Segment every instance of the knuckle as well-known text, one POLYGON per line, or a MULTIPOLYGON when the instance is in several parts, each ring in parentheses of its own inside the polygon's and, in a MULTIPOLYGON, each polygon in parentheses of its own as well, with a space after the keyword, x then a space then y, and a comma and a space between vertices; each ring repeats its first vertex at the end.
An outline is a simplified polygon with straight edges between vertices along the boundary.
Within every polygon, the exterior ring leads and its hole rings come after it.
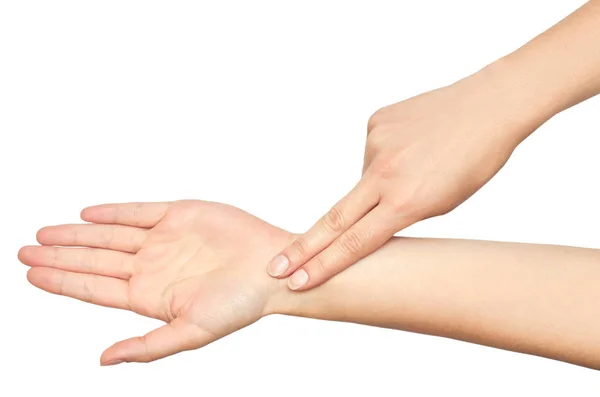
POLYGON ((142 355, 136 361, 147 363, 152 361, 153 359, 151 353, 150 355, 149 346, 150 343, 148 339, 148 334, 136 338, 143 345, 143 349, 144 351, 142 355))
POLYGON ((339 233, 345 230, 345 223, 344 216, 341 210, 333 206, 323 218, 323 224, 330 232, 335 233, 339 233))
POLYGON ((380 144, 381 139, 378 139, 377 135, 374 130, 372 130, 366 141, 366 151, 369 153, 377 152, 381 145, 380 144))
POLYGON ((58 295, 64 295, 64 289, 66 274, 67 274, 66 272, 62 272, 60 277, 58 281, 58 295))
POLYGON ((409 194, 397 198, 393 200, 388 204, 394 214, 399 215, 405 218, 415 219, 421 219, 426 207, 425 203, 417 198, 415 194, 409 194))
POLYGON ((106 231, 104 236, 104 240, 102 246, 108 249, 113 249, 113 244, 115 240, 115 234, 117 230, 117 229, 116 225, 111 225, 106 231))
POLYGON ((364 245, 363 240, 357 233, 352 231, 349 231, 340 236, 339 247, 341 252, 347 256, 353 256, 359 254, 363 249, 364 245))
POLYGON ((89 285, 91 284, 84 280, 83 284, 83 288, 84 292, 82 298, 85 302, 91 303, 95 303, 94 297, 95 293, 94 289, 94 285, 89 285))
POLYGON ((327 269, 324 258, 323 259, 322 255, 318 255, 313 259, 313 263, 310 269, 309 274, 314 275, 315 273, 320 274, 325 274, 327 273, 327 269))
POLYGON ((308 251, 308 246, 304 238, 297 238, 291 245, 290 250, 298 256, 303 257, 307 255, 308 251))
POLYGON ((49 263, 50 267, 55 268, 57 267, 59 260, 58 256, 59 256, 58 248, 56 247, 50 247, 50 258, 49 263))
POLYGON ((366 150, 370 152, 378 152, 382 149, 389 145, 389 141, 394 132, 394 125, 389 123, 385 124, 381 123, 371 129, 367 137, 366 144, 366 150))
POLYGON ((390 205, 394 213, 408 215, 417 212, 417 207, 413 200, 409 198, 410 199, 396 199, 391 202, 390 205))
POLYGON ((132 221, 135 226, 140 226, 142 217, 143 205, 142 203, 136 203, 133 208, 132 211, 132 221))
POLYGON ((79 266, 84 272, 93 273, 97 267, 96 263, 98 260, 99 250, 91 248, 87 256, 85 251, 80 252, 79 261, 79 266))
POLYGON ((75 245, 79 243, 79 237, 78 228, 75 226, 71 228, 70 235, 70 241, 72 245, 75 245))
POLYGON ((118 223, 119 217, 118 208, 116 205, 112 205, 110 208, 111 215, 110 216, 111 221, 110 222, 114 224, 117 223, 118 223))
POLYGON ((372 114, 368 120, 367 125, 367 130, 368 134, 369 134, 386 119, 385 112, 386 107, 384 107, 379 109, 372 114))

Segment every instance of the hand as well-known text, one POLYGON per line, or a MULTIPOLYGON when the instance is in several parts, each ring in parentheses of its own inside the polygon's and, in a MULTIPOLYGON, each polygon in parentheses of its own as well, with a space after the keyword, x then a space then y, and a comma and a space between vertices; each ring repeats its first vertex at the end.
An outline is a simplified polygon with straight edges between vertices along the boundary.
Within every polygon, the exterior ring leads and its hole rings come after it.
POLYGON ((505 163, 518 143, 539 126, 544 120, 529 116, 535 113, 511 96, 506 85, 495 80, 495 71, 485 70, 449 86, 386 107, 376 112, 369 121, 363 175, 358 184, 305 234, 301 235, 269 263, 267 270, 272 276, 280 278, 291 276, 288 281, 291 289, 304 290, 317 286, 377 249, 397 232, 418 221, 447 213, 463 202, 494 176, 505 163))
POLYGON ((41 246, 24 246, 19 252, 19 260, 32 267, 26 276, 33 285, 46 291, 105 306, 130 310, 142 315, 164 320, 167 324, 145 335, 116 343, 102 354, 101 364, 108 365, 131 361, 148 362, 182 351, 201 347, 250 324, 272 311, 272 298, 279 284, 265 274, 262 264, 293 239, 291 234, 268 224, 239 209, 222 204, 199 201, 181 201, 169 203, 151 203, 103 205, 82 210, 82 219, 94 224, 52 226, 41 229, 36 236, 41 246), (87 248, 64 248, 77 246, 87 248))

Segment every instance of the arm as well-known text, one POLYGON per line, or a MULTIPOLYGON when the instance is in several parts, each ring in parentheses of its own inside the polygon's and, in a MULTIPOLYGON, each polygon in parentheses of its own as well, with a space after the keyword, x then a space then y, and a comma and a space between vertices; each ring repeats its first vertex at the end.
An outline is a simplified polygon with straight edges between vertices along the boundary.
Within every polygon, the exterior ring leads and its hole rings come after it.
POLYGON ((298 294, 288 291, 283 285, 275 312, 299 316, 358 323, 442 336, 515 351, 538 355, 600 369, 600 254, 598 250, 568 247, 479 241, 394 238, 380 249, 318 288, 298 294))
MULTIPOLYGON (((519 105, 524 107, 539 123, 543 122, 566 109, 590 98, 600 93, 600 0, 592 0, 546 32, 537 37, 513 53, 499 60, 492 66, 498 69, 503 83, 512 89, 519 105)), ((528 131, 521 131, 518 139, 523 139, 528 135, 528 131)))
POLYGON ((248 325, 269 314, 278 313, 381 326, 449 337, 553 358, 600 369, 600 252, 592 249, 461 240, 409 239, 396 238, 346 271, 318 288, 300 293, 290 292, 284 280, 271 279, 264 271, 264 261, 293 240, 294 236, 233 207, 200 201, 106 205, 87 208, 81 217, 92 224, 54 226, 41 229, 36 237, 42 246, 28 246, 20 250, 19 259, 31 268, 26 275, 32 284, 46 291, 105 306, 130 310, 142 315, 163 320, 167 324, 142 336, 118 342, 103 352, 102 365, 153 361, 181 351, 199 348, 248 325))
POLYGON ((453 84, 380 109, 369 120, 363 175, 356 187, 311 228, 273 259, 267 268, 272 276, 282 278, 290 276, 297 271, 299 275, 290 278, 290 289, 306 290, 320 284, 378 248, 397 232, 418 221, 447 213, 461 204, 492 178, 506 162, 518 144, 554 115, 600 92, 600 0, 592 0, 552 28, 513 53, 495 62, 476 73, 453 84))

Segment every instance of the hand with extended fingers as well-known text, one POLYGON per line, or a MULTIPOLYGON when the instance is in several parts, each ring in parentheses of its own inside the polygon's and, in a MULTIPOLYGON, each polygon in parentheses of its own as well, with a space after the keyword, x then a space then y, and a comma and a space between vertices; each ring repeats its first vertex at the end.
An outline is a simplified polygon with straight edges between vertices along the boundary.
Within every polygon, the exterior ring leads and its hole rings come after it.
POLYGON ((180 201, 167 203, 138 203, 94 206, 82 211, 81 217, 92 224, 51 226, 41 229, 36 236, 41 246, 24 246, 19 252, 20 261, 32 267, 28 272, 28 281, 46 291, 109 307, 131 310, 142 315, 162 320, 168 323, 144 336, 121 341, 108 348, 101 357, 101 364, 108 365, 124 362, 148 362, 185 350, 196 349, 254 322, 271 311, 271 298, 279 285, 264 272, 264 262, 292 240, 292 235, 234 207, 217 203, 198 201, 180 201))
POLYGON ((38 239, 42 246, 23 247, 19 253, 21 261, 32 267, 28 272, 28 281, 43 290, 101 305, 129 310, 165 321, 165 325, 145 335, 116 343, 102 354, 101 363, 106 366, 123 362, 147 362, 186 350, 199 348, 273 313, 378 326, 442 336, 554 358, 600 369, 600 327, 594 319, 600 294, 597 287, 600 274, 598 250, 577 248, 461 240, 395 238, 379 250, 322 286, 301 293, 291 292, 284 281, 268 277, 263 262, 294 240, 294 236, 234 207, 199 201, 182 201, 170 203, 126 204, 95 206, 83 211, 82 218, 93 224, 52 226, 39 230, 38 239), (536 282, 543 275, 544 283, 536 282))

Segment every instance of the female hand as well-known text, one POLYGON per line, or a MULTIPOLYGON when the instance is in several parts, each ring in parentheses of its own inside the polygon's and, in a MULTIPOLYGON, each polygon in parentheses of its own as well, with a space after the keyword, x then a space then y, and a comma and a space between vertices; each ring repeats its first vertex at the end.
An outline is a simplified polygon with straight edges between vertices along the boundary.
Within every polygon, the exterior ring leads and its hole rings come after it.
POLYGON ((107 365, 133 361, 148 362, 182 351, 201 347, 250 324, 272 311, 272 297, 280 283, 265 275, 262 264, 293 239, 291 234, 268 224, 241 210, 223 204, 199 201, 179 201, 170 203, 138 203, 94 206, 83 210, 82 219, 93 224, 51 226, 39 230, 37 237, 42 246, 26 246, 19 251, 19 259, 31 268, 26 276, 32 284, 46 291, 105 306, 130 310, 142 315, 164 320, 167 324, 145 335, 116 343, 102 354, 101 363, 107 365))
POLYGON ((268 264, 267 270, 271 276, 281 278, 289 276, 289 288, 297 290, 305 290, 317 286, 377 249, 397 232, 418 221, 447 213, 459 205, 491 179, 505 163, 518 143, 545 121, 541 112, 536 112, 534 101, 511 96, 510 84, 501 82, 501 74, 491 66, 453 85, 429 92, 379 110, 369 119, 363 174, 358 184, 309 230, 294 241, 268 264))

